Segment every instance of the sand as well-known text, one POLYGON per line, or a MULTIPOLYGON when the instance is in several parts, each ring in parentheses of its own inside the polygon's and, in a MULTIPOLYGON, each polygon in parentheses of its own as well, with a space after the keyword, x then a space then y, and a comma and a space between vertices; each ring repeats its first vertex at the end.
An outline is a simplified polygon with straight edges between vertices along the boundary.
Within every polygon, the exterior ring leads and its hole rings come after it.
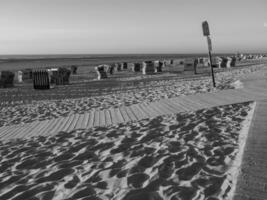
POLYGON ((249 122, 254 105, 250 103, 243 103, 200 110, 196 112, 191 112, 161 116, 149 119, 104 127, 97 127, 86 130, 74 130, 70 132, 61 132, 55 136, 41 137, 35 137, 28 139, 20 139, 0 142, 0 200, 10 199, 14 200, 31 199, 48 199, 59 200, 64 199, 68 200, 73 199, 111 199, 118 200, 149 199, 154 200, 169 199, 173 200, 178 199, 186 200, 195 199, 205 200, 227 199, 231 193, 236 172, 232 167, 237 165, 236 159, 240 158, 239 149, 243 146, 239 143, 247 128, 245 125, 249 122))
POLYGON ((29 123, 35 121, 40 121, 68 116, 72 114, 81 114, 93 110, 91 109, 100 110, 107 109, 113 107, 128 106, 139 103, 146 103, 148 104, 163 99, 199 93, 216 92, 225 89, 237 89, 243 86, 240 84, 235 84, 239 80, 256 71, 262 69, 262 65, 253 66, 217 73, 216 78, 217 88, 213 88, 210 77, 205 77, 194 80, 181 81, 173 80, 166 80, 152 81, 144 85, 132 86, 134 87, 126 91, 118 91, 111 94, 99 96, 78 98, 74 99, 51 100, 37 101, 28 104, 9 106, 0 105, 0 126, 7 126, 17 124, 29 123))

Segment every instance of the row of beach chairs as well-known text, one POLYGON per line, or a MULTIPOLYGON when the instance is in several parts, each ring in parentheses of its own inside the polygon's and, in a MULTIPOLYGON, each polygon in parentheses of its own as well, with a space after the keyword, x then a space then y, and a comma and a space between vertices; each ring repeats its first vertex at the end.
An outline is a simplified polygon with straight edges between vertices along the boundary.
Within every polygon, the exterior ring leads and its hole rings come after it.
MULTIPOLYGON (((148 61, 133 63, 122 62, 120 63, 114 63, 110 65, 106 65, 106 64, 95 67, 95 72, 96 70, 98 80, 104 79, 113 74, 124 70, 129 70, 133 72, 139 72, 143 74, 143 75, 161 73, 166 66, 170 66, 174 67, 178 66, 182 67, 182 71, 192 71, 196 74, 196 69, 201 66, 208 67, 210 66, 210 60, 206 57, 199 58, 174 59, 164 60, 148 61)), ((34 89, 47 89, 52 88, 56 85, 60 85, 69 84, 70 74, 77 74, 78 66, 73 65, 68 68, 50 68, 37 70, 27 69, 15 73, 8 71, 4 71, 0 72, 0 87, 14 87, 14 76, 17 80, 20 84, 21 83, 26 80, 32 80, 34 89)), ((212 58, 213 67, 218 68, 230 68, 236 66, 236 62, 242 60, 255 59, 259 59, 267 57, 267 55, 239 55, 231 57, 220 57, 216 56, 212 58)))
POLYGON ((106 65, 106 64, 95 67, 95 70, 97 74, 97 79, 99 80, 104 79, 108 77, 108 74, 111 75, 115 72, 119 72, 125 70, 130 70, 134 72, 142 72, 143 75, 152 74, 162 72, 162 68, 167 64, 161 61, 145 61, 141 63, 125 63, 127 62, 119 63, 114 63, 110 65, 106 65))

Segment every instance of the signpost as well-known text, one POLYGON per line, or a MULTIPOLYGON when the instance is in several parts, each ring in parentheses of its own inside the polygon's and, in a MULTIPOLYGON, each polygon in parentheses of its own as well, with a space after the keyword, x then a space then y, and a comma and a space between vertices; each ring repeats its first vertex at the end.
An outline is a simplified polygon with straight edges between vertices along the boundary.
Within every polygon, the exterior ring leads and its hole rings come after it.
POLYGON ((210 63, 212 76, 213 86, 216 87, 216 85, 215 81, 213 68, 212 61, 212 57, 211 53, 212 49, 212 45, 210 35, 209 26, 207 21, 205 21, 202 23, 203 35, 207 37, 208 48, 209 54, 210 63))

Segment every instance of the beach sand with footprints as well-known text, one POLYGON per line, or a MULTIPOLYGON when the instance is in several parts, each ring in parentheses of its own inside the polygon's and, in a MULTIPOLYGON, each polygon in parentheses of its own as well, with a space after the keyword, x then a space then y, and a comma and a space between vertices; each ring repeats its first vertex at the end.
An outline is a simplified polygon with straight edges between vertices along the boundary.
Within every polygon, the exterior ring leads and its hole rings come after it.
POLYGON ((159 117, 105 127, 97 127, 87 130, 80 129, 69 132, 62 132, 52 137, 33 137, 29 139, 18 139, 0 142, 1 163, 0 168, 0 200, 45 199, 78 199, 82 200, 97 199, 122 199, 126 200, 143 199, 151 199, 155 200, 168 199, 174 200, 203 199, 213 200, 220 199, 227 199, 230 195, 234 180, 233 167, 239 164, 235 162, 241 145, 240 140, 246 133, 246 125, 251 118, 254 107, 253 103, 249 102, 240 104, 230 105, 201 110, 193 112, 159 116, 159 117))

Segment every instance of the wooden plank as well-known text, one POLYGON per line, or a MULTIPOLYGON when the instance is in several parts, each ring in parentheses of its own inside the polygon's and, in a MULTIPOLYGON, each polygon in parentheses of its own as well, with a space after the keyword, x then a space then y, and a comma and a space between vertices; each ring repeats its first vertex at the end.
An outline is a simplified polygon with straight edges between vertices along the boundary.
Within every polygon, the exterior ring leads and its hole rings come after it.
POLYGON ((105 110, 105 118, 106 116, 105 120, 107 125, 111 125, 112 124, 111 117, 109 110, 105 110))
POLYGON ((117 108, 115 108, 114 111, 115 115, 117 119, 118 123, 124 123, 125 122, 121 113, 119 109, 117 108))
POLYGON ((245 93, 243 89, 236 89, 239 91, 238 96, 242 97, 244 100, 248 100, 248 102, 251 98, 251 95, 247 93, 245 93))
POLYGON ((168 99, 164 101, 165 105, 168 105, 169 107, 172 111, 172 113, 178 113, 182 111, 180 107, 178 107, 174 101, 172 100, 174 99, 168 99))
POLYGON ((142 104, 139 104, 140 109, 144 111, 143 112, 147 113, 148 116, 149 114, 149 118, 152 118, 158 115, 153 109, 151 109, 150 105, 145 105, 141 103, 142 104))
POLYGON ((181 99, 187 99, 185 100, 190 101, 198 104, 201 105, 202 108, 206 108, 210 106, 210 104, 206 102, 200 101, 197 97, 199 96, 195 95, 191 95, 189 96, 184 97, 181 99))
POLYGON ((264 98, 261 94, 260 96, 257 92, 253 92, 252 90, 243 89, 245 90, 242 90, 242 94, 244 95, 244 94, 248 96, 247 99, 247 101, 251 101, 258 100, 264 98))
POLYGON ((88 112, 84 114, 83 120, 81 124, 81 129, 86 129, 86 128, 88 125, 90 114, 89 112, 88 112))
POLYGON ((94 109, 91 111, 90 112, 89 120, 87 128, 92 128, 94 123, 94 116, 95 110, 94 109))
POLYGON ((142 119, 145 119, 150 117, 148 113, 147 113, 141 108, 139 104, 135 104, 133 108, 134 109, 142 115, 142 119))
POLYGON ((11 139, 15 138, 14 135, 16 136, 17 134, 17 132, 21 131, 21 126, 16 126, 14 127, 10 127, 10 129, 6 130, 8 131, 4 133, 6 134, 3 134, 1 138, 4 140, 7 139, 11 139))
POLYGON ((10 131, 3 137, 6 138, 10 139, 17 138, 22 138, 22 134, 28 133, 27 132, 27 130, 31 127, 30 124, 31 123, 26 123, 28 124, 22 124, 24 125, 21 124, 16 126, 15 129, 11 128, 10 131))
POLYGON ((63 122, 59 122, 58 131, 59 132, 66 130, 66 126, 68 125, 70 118, 70 116, 66 117, 64 117, 62 121, 63 122))
POLYGON ((60 131, 62 130, 60 129, 59 129, 62 125, 63 121, 64 123, 65 118, 61 117, 62 118, 55 119, 56 123, 53 128, 52 128, 48 131, 52 134, 50 135, 55 135, 60 131))
POLYGON ((42 122, 41 121, 37 121, 34 128, 30 131, 28 132, 27 137, 29 138, 36 135, 39 135, 38 128, 39 130, 42 125, 42 122))
POLYGON ((78 119, 74 128, 76 130, 77 129, 81 129, 82 124, 84 120, 85 115, 83 114, 79 114, 79 115, 78 119))
POLYGON ((134 115, 137 121, 138 120, 144 119, 144 117, 141 112, 140 112, 136 109, 135 105, 131 105, 133 106, 129 106, 128 108, 134 115))
POLYGON ((227 90, 219 93, 215 93, 217 94, 213 95, 213 98, 223 98, 223 99, 233 103, 236 102, 243 101, 243 99, 240 95, 240 93, 242 93, 241 91, 237 90, 227 90))
POLYGON ((266 99, 267 97, 266 90, 261 88, 253 87, 255 88, 251 88, 245 89, 243 91, 251 94, 251 98, 256 99, 266 99))
POLYGON ((113 108, 109 109, 109 110, 111 118, 112 124, 116 124, 120 122, 119 121, 116 116, 115 113, 115 112, 114 108, 113 108))
POLYGON ((63 132, 67 132, 69 128, 70 127, 72 122, 73 122, 75 116, 74 115, 70 115, 67 120, 67 122, 65 126, 62 130, 63 132))
POLYGON ((159 105, 155 102, 154 102, 150 104, 149 107, 154 110, 157 114, 156 116, 158 116, 166 114, 165 110, 163 109, 161 108, 163 107, 159 107, 159 105))
POLYGON ((185 97, 181 96, 180 98, 183 102, 187 102, 187 104, 193 105, 195 110, 197 110, 201 109, 207 105, 203 103, 199 103, 201 102, 195 100, 195 99, 190 98, 189 96, 185 97))
POLYGON ((7 126, 1 127, 0 134, 0 138, 5 135, 10 131, 10 129, 17 127, 15 125, 13 126, 7 126))
POLYGON ((211 98, 210 94, 209 96, 199 95, 195 97, 199 100, 197 101, 204 102, 207 104, 207 107, 212 107, 220 105, 221 104, 217 102, 219 101, 212 98, 211 98))
POLYGON ((78 114, 74 114, 74 119, 70 125, 67 131, 69 132, 75 130, 75 127, 79 119, 80 115, 78 114))
POLYGON ((154 103, 164 110, 164 113, 168 114, 172 114, 173 113, 173 109, 167 104, 166 105, 167 100, 166 99, 162 99, 164 100, 161 100, 157 102, 154 103))
POLYGON ((105 115, 105 114, 103 110, 100 110, 99 113, 99 122, 100 120, 99 126, 106 126, 105 115))
POLYGON ((127 107, 125 107, 126 112, 128 115, 130 119, 130 121, 134 121, 138 120, 138 117, 136 116, 135 115, 132 110, 131 110, 129 106, 127 107))
POLYGON ((96 127, 94 126, 99 126, 100 123, 99 118, 99 112, 97 109, 94 113, 94 121, 93 126, 96 127))
POLYGON ((43 133, 42 135, 47 135, 45 136, 50 135, 55 135, 55 132, 52 132, 53 128, 54 129, 58 122, 58 120, 49 120, 51 121, 48 127, 43 133))
POLYGON ((171 114, 172 113, 172 109, 165 105, 165 100, 160 100, 162 101, 155 102, 155 107, 159 109, 157 110, 162 110, 162 114, 171 114))
POLYGON ((0 138, 3 140, 7 140, 12 139, 17 137, 12 137, 13 135, 17 136, 18 131, 22 130, 21 129, 21 126, 17 126, 13 128, 12 126, 12 128, 7 131, 9 132, 5 132, 7 133, 0 138))
POLYGON ((38 128, 38 135, 40 135, 44 136, 46 132, 46 129, 49 128, 49 127, 52 122, 52 120, 44 120, 46 121, 42 121, 42 126, 41 126, 39 130, 38 128), (46 122, 48 123, 45 123, 46 122))
POLYGON ((172 104, 170 105, 175 108, 172 109, 176 111, 176 113, 189 111, 194 110, 200 109, 199 108, 200 106, 191 102, 188 102, 188 101, 181 98, 180 97, 179 102, 170 100, 172 104))
MULTIPOLYGON (((31 128, 30 126, 27 130, 27 132, 24 136, 22 133, 21 137, 26 138, 27 136, 27 138, 31 137, 31 132, 35 130, 37 129, 35 128, 38 128, 38 125, 43 122, 38 121, 34 121, 36 122, 31 123, 31 128)), ((40 134, 37 132, 35 132, 33 136, 37 136, 40 134)))
POLYGON ((20 125, 15 128, 16 129, 11 129, 9 133, 4 136, 6 138, 10 139, 17 138, 21 138, 21 135, 27 133, 27 129, 30 127, 30 123, 25 124, 21 125, 20 125))
POLYGON ((186 112, 187 110, 183 104, 181 104, 182 99, 178 98, 174 99, 170 101, 174 104, 174 106, 178 108, 176 109, 181 111, 179 112, 186 112))
POLYGON ((126 111, 126 107, 124 105, 123 107, 119 107, 119 109, 125 122, 131 121, 131 120, 128 115, 126 111))
POLYGON ((44 126, 47 126, 50 121, 51 120, 43 120, 45 121, 40 121, 40 122, 36 129, 32 131, 29 135, 29 137, 32 137, 36 135, 37 132, 39 136, 40 134, 41 136, 41 131, 39 130, 43 129, 44 126))

